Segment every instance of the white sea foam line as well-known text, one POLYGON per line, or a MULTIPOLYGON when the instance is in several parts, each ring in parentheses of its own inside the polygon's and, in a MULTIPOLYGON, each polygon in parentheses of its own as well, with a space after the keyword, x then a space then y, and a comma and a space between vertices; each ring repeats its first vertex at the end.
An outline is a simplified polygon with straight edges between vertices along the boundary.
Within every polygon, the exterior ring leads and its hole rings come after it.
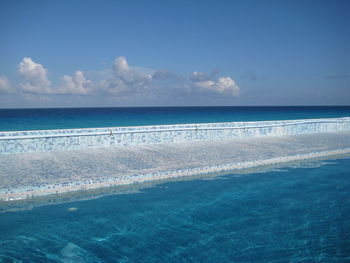
MULTIPOLYGON (((295 120, 273 121, 278 123, 274 124, 262 125, 258 123, 266 123, 272 121, 251 122, 241 122, 207 123, 188 124, 172 125, 167 126, 165 125, 159 125, 157 129, 148 128, 147 126, 114 127, 108 128, 93 128, 73 129, 51 130, 25 131, 1 132, 5 135, 0 136, 0 140, 26 139, 41 138, 71 137, 84 136, 109 135, 132 133, 140 133, 161 132, 195 130, 228 130, 251 129, 263 128, 280 127, 309 124, 334 123, 341 124, 346 122, 350 122, 350 118, 344 117, 345 118, 321 119, 295 120), (13 133, 21 133, 24 132, 28 133, 45 132, 62 132, 61 134, 21 135, 22 136, 10 135, 6 135, 13 133), (109 129, 109 131, 103 132, 85 132, 90 129, 95 129, 99 130, 109 129), (232 124, 237 126, 231 127, 224 126, 206 127, 202 126, 214 125, 223 125, 232 124), (257 125, 249 126, 243 126, 246 124, 252 124, 257 122, 257 125), (78 133, 69 133, 69 131, 76 131, 82 131, 78 133), (180 128, 177 126, 195 126, 193 127, 186 127, 180 128), (125 129, 129 130, 112 131, 112 129, 116 130, 125 129)), ((148 127, 154 127, 153 125, 148 127)))
POLYGON ((42 196, 53 194, 64 193, 85 190, 124 185, 129 185, 151 181, 162 180, 172 178, 215 173, 226 172, 243 169, 289 162, 296 161, 319 158, 335 155, 350 154, 350 148, 345 148, 343 149, 333 150, 329 151, 313 152, 305 154, 300 154, 282 157, 234 163, 198 168, 164 172, 145 174, 137 174, 126 176, 117 177, 99 178, 92 179, 82 182, 66 183, 47 185, 40 187, 23 187, 15 189, 5 190, 0 190, 0 200, 5 201, 21 200, 33 197, 42 196))

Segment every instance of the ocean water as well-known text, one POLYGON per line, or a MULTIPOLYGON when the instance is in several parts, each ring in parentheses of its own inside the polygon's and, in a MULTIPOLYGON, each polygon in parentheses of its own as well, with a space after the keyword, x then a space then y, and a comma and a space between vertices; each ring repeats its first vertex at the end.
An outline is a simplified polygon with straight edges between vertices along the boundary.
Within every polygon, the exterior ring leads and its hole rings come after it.
MULTIPOLYGON (((0 262, 187 262, 350 262, 350 158, 345 158, 324 162, 311 162, 304 165, 242 175, 236 174, 214 177, 210 180, 197 179, 167 183, 143 189, 139 192, 105 196, 95 199, 35 207, 31 210, 0 213, 0 262)), ((350 106, 333 107, 216 107, 110 108, 40 109, 0 109, 0 131, 98 127, 241 121, 276 120, 341 117, 350 116, 350 106)))
POLYGON ((0 109, 0 131, 32 130, 49 129, 80 128, 129 126, 171 124, 221 122, 272 120, 305 119, 308 118, 325 118, 350 116, 350 106, 315 106, 313 107, 158 107, 136 108, 72 108, 50 109, 0 109))
POLYGON ((0 213, 0 262, 205 262, 350 262, 350 158, 344 158, 325 162, 320 161, 258 173, 225 175, 208 180, 191 180, 165 183, 130 194, 113 195, 91 200, 44 206, 25 211, 0 213))

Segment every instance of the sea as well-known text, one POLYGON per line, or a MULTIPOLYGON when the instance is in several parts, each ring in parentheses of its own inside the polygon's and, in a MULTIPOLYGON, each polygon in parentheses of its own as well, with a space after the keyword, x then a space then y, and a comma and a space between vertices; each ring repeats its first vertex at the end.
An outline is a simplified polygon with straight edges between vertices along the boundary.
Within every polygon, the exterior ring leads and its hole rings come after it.
MULTIPOLYGON (((39 206, 33 205, 25 209, 0 212, 0 262, 187 262, 220 263, 235 262, 350 262, 350 156, 339 156, 325 160, 317 160, 288 164, 281 167, 266 168, 244 173, 234 173, 156 184, 133 191, 126 191, 85 200, 50 203, 39 206)), ((156 108, 83 108, 61 109, 0 109, 0 131, 147 125, 164 124, 271 120, 342 117, 350 116, 350 106, 333 107, 178 107, 156 108)))
POLYGON ((36 130, 59 129, 82 128, 136 126, 199 123, 226 122, 251 121, 303 119, 346 117, 350 115, 350 106, 313 106, 295 107, 276 106, 272 107, 144 107, 122 108, 59 108, 25 109, 0 109, 0 131, 36 130))

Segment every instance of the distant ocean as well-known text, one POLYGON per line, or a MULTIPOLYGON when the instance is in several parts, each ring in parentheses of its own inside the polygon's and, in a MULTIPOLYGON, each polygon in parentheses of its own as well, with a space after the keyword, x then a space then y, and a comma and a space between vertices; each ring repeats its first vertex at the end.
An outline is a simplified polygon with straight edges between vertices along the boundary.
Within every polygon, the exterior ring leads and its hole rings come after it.
POLYGON ((21 109, 0 109, 0 131, 30 130, 49 129, 80 128, 105 127, 132 126, 193 123, 227 122, 246 121, 304 119, 311 118, 326 118, 350 116, 350 106, 330 106, 286 107, 275 107, 154 107, 114 108, 75 108, 21 109))

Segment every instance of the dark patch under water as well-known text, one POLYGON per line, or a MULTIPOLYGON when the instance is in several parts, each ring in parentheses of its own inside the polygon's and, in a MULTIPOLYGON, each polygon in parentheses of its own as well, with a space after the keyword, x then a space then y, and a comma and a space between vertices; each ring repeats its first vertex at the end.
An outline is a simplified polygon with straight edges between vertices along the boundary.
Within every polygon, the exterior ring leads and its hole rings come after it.
POLYGON ((350 159, 339 159, 314 167, 286 168, 282 170, 236 176, 228 175, 209 180, 197 180, 167 183, 143 190, 139 193, 108 196, 97 199, 39 207, 29 211, 9 212, 0 214, 0 262, 15 262, 20 259, 24 262, 266 262, 350 262, 350 159))

